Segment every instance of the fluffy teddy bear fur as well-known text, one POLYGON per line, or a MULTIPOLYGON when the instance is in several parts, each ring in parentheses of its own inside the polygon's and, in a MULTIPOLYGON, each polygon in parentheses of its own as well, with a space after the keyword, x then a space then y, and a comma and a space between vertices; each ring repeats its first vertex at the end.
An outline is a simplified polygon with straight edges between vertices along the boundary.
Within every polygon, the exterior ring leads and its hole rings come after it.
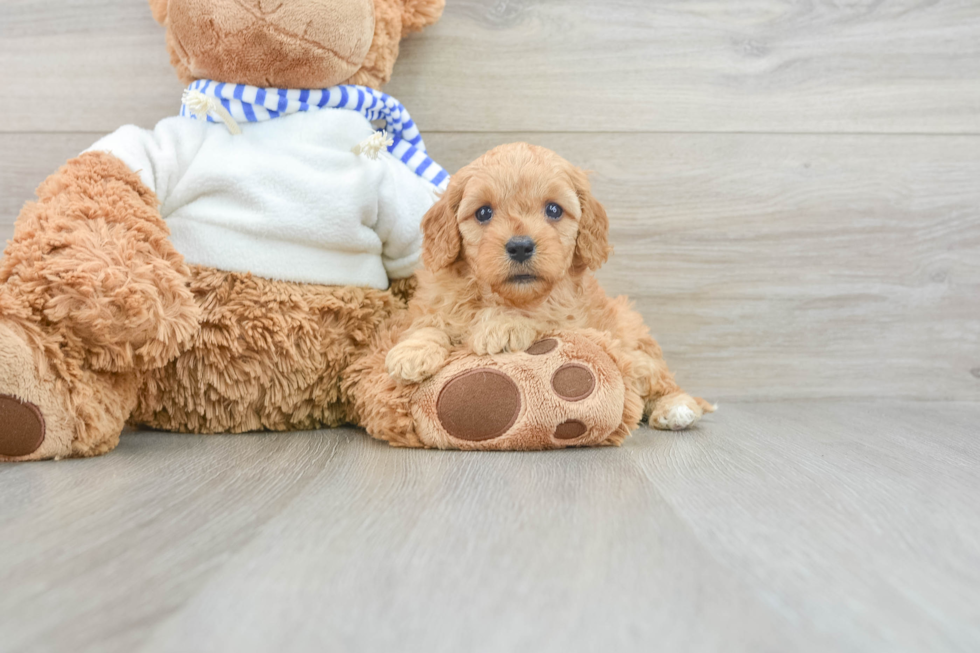
POLYGON ((138 401, 130 422, 165 430, 204 433, 312 429, 322 425, 333 426, 357 421, 351 410, 351 385, 341 387, 341 376, 350 363, 364 355, 377 330, 397 312, 405 310, 404 298, 396 292, 409 282, 398 280, 395 292, 356 287, 339 287, 277 282, 247 274, 228 273, 201 266, 190 267, 190 289, 201 309, 200 325, 181 356, 142 374, 138 401))
POLYGON ((389 81, 403 36, 435 23, 441 15, 446 0, 351 0, 324 2, 305 0, 272 4, 262 0, 149 0, 155 19, 167 28, 167 44, 172 64, 181 80, 187 83, 202 78, 266 87, 301 88, 321 88, 342 83, 357 84, 378 88, 389 81))
MULTIPOLYGON (((6 327, 0 338, 11 352, 26 346, 31 352, 37 379, 48 379, 46 402, 59 407, 51 411, 72 424, 57 452, 39 451, 63 457, 97 455, 114 447, 122 427, 136 403, 139 370, 159 366, 178 355, 197 328, 200 311, 187 285, 188 268, 169 243, 167 228, 156 209, 156 198, 124 164, 108 154, 90 153, 69 162, 37 189, 37 202, 28 203, 22 211, 0 266, 0 324, 6 327)), ((51 444, 51 426, 46 441, 51 444)))
MULTIPOLYGON (((5 455, 0 445, 0 461, 99 455, 114 448, 126 421, 167 430, 206 432, 309 428, 351 421, 352 402, 341 385, 340 374, 393 312, 404 309, 413 281, 396 281, 388 290, 289 283, 187 265, 171 245, 155 196, 120 160, 106 153, 87 153, 69 162, 39 186, 36 201, 25 204, 0 264, 0 410, 25 400, 40 408, 46 425, 42 446, 29 455, 5 455)), ((155 18, 165 26, 172 59, 181 79, 226 75, 223 81, 318 88, 338 83, 359 83, 377 88, 389 79, 402 35, 437 21, 445 0, 297 0, 271 9, 262 0, 149 0, 155 18), (303 34, 309 18, 330 4, 339 18, 314 37, 303 34), (287 77, 288 63, 298 56, 309 61, 296 78, 287 77), (217 37, 225 42, 221 57, 209 59, 209 44, 217 37), (345 57, 313 56, 310 52, 347 48, 345 57), (209 25, 213 31, 189 29, 197 20, 209 25)))
POLYGON ((6 330, 0 336, 15 351, 33 351, 33 368, 53 376, 65 406, 44 413, 76 415, 63 457, 97 455, 113 448, 125 422, 168 430, 205 433, 303 429, 352 421, 350 397, 341 386, 340 373, 361 354, 380 327, 404 307, 415 280, 399 280, 386 290, 282 282, 198 266, 186 266, 170 244, 167 227, 156 211, 156 198, 122 162, 108 154, 92 152, 72 160, 38 188, 38 201, 25 205, 0 267, 0 310, 6 330))

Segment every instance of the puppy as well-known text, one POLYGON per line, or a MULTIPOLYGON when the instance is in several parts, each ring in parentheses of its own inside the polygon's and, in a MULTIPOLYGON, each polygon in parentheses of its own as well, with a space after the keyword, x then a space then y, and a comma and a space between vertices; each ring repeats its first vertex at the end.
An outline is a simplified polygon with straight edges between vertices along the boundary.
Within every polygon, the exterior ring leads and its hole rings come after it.
POLYGON ((454 175, 445 193, 422 219, 424 270, 418 273, 418 289, 409 306, 410 324, 385 359, 387 371, 397 382, 419 383, 441 370, 453 346, 465 345, 479 355, 524 350, 542 336, 559 329, 591 328, 611 333, 632 364, 634 387, 643 399, 651 427, 674 430, 687 428, 715 407, 702 399, 691 397, 677 386, 663 359, 661 349, 625 297, 609 298, 592 275, 608 258, 608 216, 592 193, 585 173, 548 149, 518 142, 493 149, 454 175))

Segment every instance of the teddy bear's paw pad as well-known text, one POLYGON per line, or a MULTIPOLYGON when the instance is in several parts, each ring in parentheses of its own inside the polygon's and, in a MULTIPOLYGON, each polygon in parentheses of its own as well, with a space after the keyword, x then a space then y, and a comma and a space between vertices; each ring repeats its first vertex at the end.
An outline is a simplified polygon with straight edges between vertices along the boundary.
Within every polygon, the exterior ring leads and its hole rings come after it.
POLYGON ((595 377, 589 369, 584 365, 576 363, 567 363, 558 369, 554 374, 551 380, 552 388, 558 396, 568 401, 576 402, 581 401, 589 397, 595 389, 595 377))
POLYGON ((0 456, 16 457, 25 456, 35 452, 43 444, 45 433, 45 421, 38 407, 31 403, 23 401, 11 395, 0 394, 0 456))
POLYGON ((504 373, 488 368, 479 368, 463 372, 451 378, 443 387, 436 402, 436 413, 440 423, 447 433, 453 437, 468 441, 475 442, 493 439, 501 436, 513 426, 519 416, 522 404, 520 392, 515 382, 504 373))
POLYGON ((413 399, 412 409, 416 422, 416 433, 426 446, 441 448, 508 450, 532 450, 603 444, 621 427, 626 388, 618 367, 601 346, 581 334, 563 333, 534 342, 524 351, 485 356, 457 351, 438 374, 422 384, 413 399))
POLYGON ((546 339, 540 340, 532 344, 525 352, 526 354, 537 356, 547 354, 554 350, 558 345, 558 341, 553 338, 548 338, 546 339))
POLYGON ((554 437, 559 440, 572 440, 577 439, 585 434, 588 430, 588 426, 580 420, 575 419, 571 419, 563 422, 557 426, 554 433, 554 437))

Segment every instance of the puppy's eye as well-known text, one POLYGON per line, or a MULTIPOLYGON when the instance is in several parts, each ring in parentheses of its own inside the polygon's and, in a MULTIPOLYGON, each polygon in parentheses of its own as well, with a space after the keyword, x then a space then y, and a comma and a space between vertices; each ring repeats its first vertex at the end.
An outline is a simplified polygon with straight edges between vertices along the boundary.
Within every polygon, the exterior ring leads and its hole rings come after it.
POLYGON ((493 217, 493 211, 489 204, 481 207, 476 211, 475 216, 478 222, 482 223, 486 223, 493 217))
POLYGON ((562 217, 563 213, 563 209, 557 204, 553 202, 549 202, 545 208, 545 212, 548 218, 552 220, 558 220, 562 217))

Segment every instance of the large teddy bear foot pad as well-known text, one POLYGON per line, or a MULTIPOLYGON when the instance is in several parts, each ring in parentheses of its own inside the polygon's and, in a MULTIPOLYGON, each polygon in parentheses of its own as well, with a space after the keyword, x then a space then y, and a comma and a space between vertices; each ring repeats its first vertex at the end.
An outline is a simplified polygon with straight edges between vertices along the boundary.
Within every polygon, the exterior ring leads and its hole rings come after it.
POLYGON ((55 383, 50 371, 41 371, 28 344, 19 331, 0 322, 0 462, 52 458, 69 455, 71 451, 72 432, 69 414, 62 399, 54 389, 55 383))
POLYGON ((0 457, 11 458, 25 456, 35 452, 43 444, 45 432, 45 425, 43 417, 39 408, 31 402, 23 401, 16 396, 0 393, 0 457))
POLYGON ((417 435, 425 446, 444 449, 490 450, 536 450, 608 444, 620 430, 623 420, 625 393, 623 376, 618 366, 600 344, 581 333, 559 333, 538 341, 525 351, 486 356, 461 353, 454 355, 441 371, 420 386, 412 401, 417 435))

